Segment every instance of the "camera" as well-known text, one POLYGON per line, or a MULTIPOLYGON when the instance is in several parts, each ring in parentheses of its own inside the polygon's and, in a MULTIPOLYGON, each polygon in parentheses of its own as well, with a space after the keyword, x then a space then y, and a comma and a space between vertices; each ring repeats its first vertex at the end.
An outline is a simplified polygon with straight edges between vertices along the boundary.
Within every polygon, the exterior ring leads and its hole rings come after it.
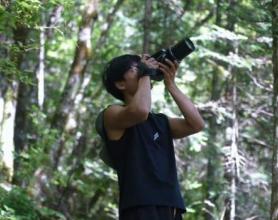
MULTIPOLYGON (((172 62, 177 61, 178 63, 187 56, 195 50, 195 47, 192 41, 188 38, 183 39, 173 46, 166 49, 163 49, 150 56, 156 59, 157 61, 167 65, 167 63, 164 59, 168 59, 172 61, 172 62)), ((149 74, 151 79, 157 81, 162 81, 164 77, 162 71, 158 69, 149 69, 149 74)))

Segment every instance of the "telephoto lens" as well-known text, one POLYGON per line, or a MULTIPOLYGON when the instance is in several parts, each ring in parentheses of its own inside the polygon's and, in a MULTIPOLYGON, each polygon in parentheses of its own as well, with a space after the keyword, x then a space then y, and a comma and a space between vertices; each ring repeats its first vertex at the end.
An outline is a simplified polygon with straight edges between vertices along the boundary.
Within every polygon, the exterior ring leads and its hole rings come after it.
MULTIPOLYGON (((168 59, 172 61, 172 62, 177 61, 178 63, 187 56, 195 50, 195 47, 192 41, 188 38, 185 38, 183 39, 173 46, 166 49, 162 49, 151 56, 152 57, 156 59, 157 61, 167 65, 167 63, 164 59, 168 59)), ((163 80, 163 72, 158 69, 156 69, 154 73, 150 76, 152 80, 159 81, 163 80)))
POLYGON ((179 42, 171 48, 169 48, 170 52, 172 52, 172 56, 179 62, 187 56, 192 52, 195 50, 194 44, 193 43, 189 38, 185 38, 179 42))

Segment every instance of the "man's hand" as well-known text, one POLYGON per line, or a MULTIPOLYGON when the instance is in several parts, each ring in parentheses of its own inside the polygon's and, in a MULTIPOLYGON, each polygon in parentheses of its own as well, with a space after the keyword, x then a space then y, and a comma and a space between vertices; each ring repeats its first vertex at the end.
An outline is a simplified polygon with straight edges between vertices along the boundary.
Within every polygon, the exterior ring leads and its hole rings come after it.
POLYGON ((159 69, 163 72, 164 76, 164 83, 167 89, 169 89, 171 87, 176 86, 175 83, 175 78, 177 70, 179 66, 178 62, 177 61, 173 62, 167 59, 165 60, 168 65, 161 63, 159 63, 159 69))
POLYGON ((149 57, 151 56, 147 54, 143 54, 141 57, 141 62, 147 65, 149 68, 156 69, 159 67, 159 62, 155 59, 151 57, 149 57))

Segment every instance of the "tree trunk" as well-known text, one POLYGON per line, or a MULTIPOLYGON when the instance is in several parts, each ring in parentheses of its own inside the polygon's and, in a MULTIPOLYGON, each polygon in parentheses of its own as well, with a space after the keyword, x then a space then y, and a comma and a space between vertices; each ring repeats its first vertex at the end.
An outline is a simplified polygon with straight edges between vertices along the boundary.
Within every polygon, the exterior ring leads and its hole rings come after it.
POLYGON ((116 12, 117 12, 124 1, 125 0, 117 0, 117 1, 111 12, 112 13, 109 13, 106 19, 106 21, 105 23, 107 24, 103 30, 102 31, 95 47, 96 49, 102 46, 106 43, 107 36, 112 25, 115 17, 116 12))
POLYGON ((143 46, 143 53, 148 53, 150 48, 150 34, 152 13, 152 0, 145 0, 145 6, 144 23, 144 29, 143 46))
POLYGON ((48 39, 52 37, 54 31, 52 30, 54 30, 56 26, 59 22, 61 18, 62 13, 64 9, 65 8, 61 5, 59 5, 55 7, 50 15, 47 25, 46 36, 48 39))
MULTIPOLYGON (((86 5, 79 31, 78 35, 78 39, 77 46, 75 51, 75 55, 64 90, 61 97, 61 101, 54 116, 52 120, 52 127, 55 127, 58 131, 62 133, 66 130, 69 131, 75 129, 77 125, 77 121, 74 117, 68 118, 71 113, 72 113, 77 94, 83 81, 84 75, 88 62, 91 57, 91 38, 93 22, 97 17, 98 4, 98 0, 89 0, 86 5)), ((57 167, 63 148, 65 140, 65 135, 62 134, 60 139, 56 146, 52 149, 51 156, 52 160, 53 168, 57 167)))
MULTIPOLYGON (((238 107, 237 88, 237 75, 235 67, 229 65, 228 69, 232 77, 232 86, 231 91, 232 97, 232 133, 230 149, 230 154, 228 158, 230 164, 229 168, 230 198, 227 200, 228 204, 226 204, 227 209, 228 213, 224 216, 230 220, 235 220, 236 214, 236 206, 237 180, 239 176, 239 155, 238 150, 239 146, 238 145, 239 136, 238 116, 237 111, 238 107)), ((233 9, 235 8, 236 4, 236 0, 229 0, 228 15, 227 20, 228 18, 227 29, 230 31, 234 31, 234 26, 236 21, 235 16, 233 9)), ((232 42, 230 47, 230 51, 237 54, 238 52, 238 47, 237 42, 232 42)))
POLYGON ((238 157, 239 159, 238 150, 238 133, 239 135, 237 108, 237 85, 236 72, 231 67, 232 79, 232 108, 233 109, 232 116, 233 123, 232 130, 232 134, 231 155, 231 161, 232 159, 231 168, 231 180, 230 185, 231 189, 230 200, 230 220, 234 220, 236 215, 236 191, 237 191, 236 187, 236 183, 237 179, 239 176, 239 164, 238 157))
POLYGON ((40 31, 39 50, 39 60, 38 65, 35 72, 36 72, 37 82, 38 87, 37 94, 38 104, 41 110, 43 108, 44 96, 44 78, 45 60, 45 40, 46 36, 44 28, 45 28, 45 15, 43 11, 41 13, 41 26, 40 31))
MULTIPOLYGON (((204 219, 211 220, 215 219, 213 212, 216 206, 218 195, 216 191, 218 189, 219 175, 218 177, 219 172, 218 171, 221 166, 219 157, 220 153, 218 149, 220 147, 215 143, 218 143, 217 137, 219 136, 217 131, 218 129, 215 114, 208 119, 209 135, 208 139, 207 156, 208 160, 207 165, 207 177, 205 201, 205 208, 204 219), (214 192, 212 196, 211 192, 214 192), (213 203, 213 206, 209 205, 213 203)), ((215 102, 219 100, 221 92, 221 89, 219 83, 220 79, 219 78, 219 68, 216 66, 214 69, 211 85, 212 90, 211 91, 211 102, 215 102)), ((221 26, 220 0, 216 1, 215 21, 216 25, 221 26)), ((220 48, 216 41, 215 48, 220 48)), ((218 66, 222 64, 216 63, 218 66)))
POLYGON ((65 87, 61 97, 61 101, 56 113, 53 118, 52 122, 52 126, 60 130, 64 129, 66 119, 72 108, 71 107, 76 97, 77 92, 81 85, 86 67, 89 60, 91 56, 91 38, 93 22, 97 17, 98 4, 98 0, 89 0, 85 8, 82 21, 80 25, 78 36, 78 40, 75 52, 74 61, 73 61, 65 87))
MULTIPOLYGON (((29 107, 36 102, 36 95, 37 93, 38 105, 42 108, 44 96, 44 82, 45 50, 45 41, 51 38, 53 33, 52 29, 56 26, 63 10, 63 6, 57 6, 52 12, 48 21, 46 31, 45 26, 44 15, 42 15, 40 39, 40 46, 38 58, 38 62, 34 72, 38 79, 37 84, 38 92, 35 91, 35 86, 27 85, 21 81, 19 84, 17 103, 16 115, 15 124, 15 133, 14 137, 15 145, 15 151, 17 155, 26 150, 29 143, 27 137, 30 132, 30 127, 28 121, 27 116, 30 111, 29 107)), ((14 162, 15 175, 13 181, 14 184, 22 185, 22 180, 19 178, 17 178, 17 173, 16 171, 20 172, 20 156, 14 162)))
POLYGON ((278 0, 272 0, 272 23, 273 45, 273 53, 272 57, 273 69, 273 76, 274 80, 273 87, 273 124, 273 148, 272 171, 272 184, 271 207, 271 220, 278 220, 278 0))
POLYGON ((4 181, 11 182, 14 172, 14 140, 13 142, 14 134, 14 127, 16 107, 17 104, 16 99, 18 92, 18 82, 19 81, 15 80, 7 84, 7 89, 2 100, 2 107, 3 111, 1 124, 0 145, 0 152, 1 150, 0 159, 1 163, 0 164, 1 176, 4 177, 4 181))
MULTIPOLYGON (((2 175, 6 181, 11 182, 13 177, 14 171, 14 149, 15 151, 14 142, 14 138, 15 118, 16 114, 17 100, 19 85, 19 81, 15 77, 11 80, 7 81, 5 90, 1 89, 1 102, 0 104, 2 109, 1 116, 0 142, 0 170, 2 175)), ((26 26, 19 26, 19 24, 13 32, 14 36, 14 44, 18 47, 19 51, 12 53, 10 59, 14 64, 19 71, 22 62, 23 56, 23 50, 22 45, 25 45, 28 33, 26 26)))
MULTIPOLYGON (((58 146, 56 151, 57 152, 53 151, 53 159, 54 169, 57 167, 60 161, 60 156, 62 155, 65 144, 65 141, 70 131, 71 135, 75 132, 76 128, 71 126, 70 123, 74 122, 73 124, 77 125, 76 119, 79 106, 83 98, 85 91, 91 80, 92 74, 86 74, 84 68, 84 75, 77 91, 75 97, 72 101, 71 110, 67 113, 65 122, 65 126, 62 131, 63 133, 59 142, 57 146, 58 146)), ((116 12, 117 12, 124 1, 125 0, 118 0, 113 8, 113 10, 108 15, 106 19, 106 23, 108 24, 105 29, 103 29, 98 40, 96 46, 95 50, 96 49, 100 46, 104 45, 107 38, 107 36, 112 25, 115 17, 116 12)), ((87 63, 90 60, 86 60, 87 63)))

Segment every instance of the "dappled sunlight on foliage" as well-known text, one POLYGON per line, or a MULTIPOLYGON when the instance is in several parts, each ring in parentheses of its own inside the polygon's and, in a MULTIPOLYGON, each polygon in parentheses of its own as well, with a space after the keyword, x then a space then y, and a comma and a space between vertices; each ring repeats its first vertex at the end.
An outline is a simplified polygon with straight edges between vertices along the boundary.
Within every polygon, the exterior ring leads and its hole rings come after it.
MULTIPOLYGON (((0 219, 23 220, 79 219, 114 220, 118 219, 119 190, 117 172, 105 164, 99 156, 104 144, 95 129, 95 121, 99 112, 111 104, 121 103, 106 92, 102 84, 102 76, 106 63, 114 57, 125 54, 142 54, 144 44, 150 54, 173 45, 185 37, 190 37, 197 50, 180 62, 175 81, 177 86, 196 106, 205 122, 205 128, 200 132, 174 141, 177 170, 181 193, 187 207, 183 220, 224 220, 235 214, 234 219, 270 219, 273 140, 273 130, 277 123, 273 118, 278 116, 273 113, 273 79, 273 47, 271 1, 228 1, 206 0, 185 1, 179 0, 160 1, 110 0, 105 1, 93 0, 52 0, 46 1, 32 0, 10 1, 1 1, 0 10, 0 219), (145 2, 152 4, 151 13, 145 14, 145 2), (42 92, 43 100, 38 99, 42 92)), ((161 112, 170 117, 183 117, 179 108, 162 81, 152 81, 152 112, 161 112)))

